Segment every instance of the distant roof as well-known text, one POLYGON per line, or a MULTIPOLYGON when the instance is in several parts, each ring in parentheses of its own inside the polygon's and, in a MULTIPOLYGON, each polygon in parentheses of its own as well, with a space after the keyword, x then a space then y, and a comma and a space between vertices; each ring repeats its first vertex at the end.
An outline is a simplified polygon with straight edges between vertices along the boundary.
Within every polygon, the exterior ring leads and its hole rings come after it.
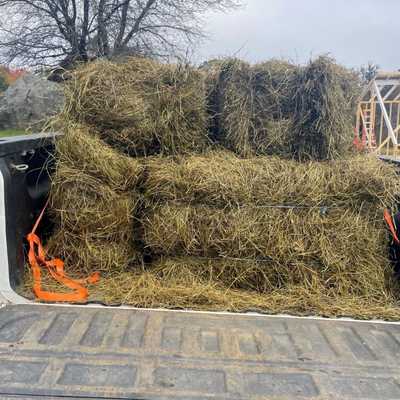
POLYGON ((381 95, 384 102, 400 101, 400 71, 381 71, 377 73, 375 78, 364 90, 361 96, 361 101, 371 101, 371 96, 376 102, 373 86, 373 82, 375 81, 379 89, 381 95))
POLYGON ((400 71, 395 71, 391 72, 385 71, 380 71, 375 78, 376 80, 393 79, 400 79, 400 71))

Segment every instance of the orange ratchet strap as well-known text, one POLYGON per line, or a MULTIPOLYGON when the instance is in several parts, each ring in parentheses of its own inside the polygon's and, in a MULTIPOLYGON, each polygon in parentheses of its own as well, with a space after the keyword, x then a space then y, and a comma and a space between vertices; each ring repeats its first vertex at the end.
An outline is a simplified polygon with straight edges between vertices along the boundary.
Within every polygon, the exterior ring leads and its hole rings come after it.
POLYGON ((34 280, 33 290, 36 296, 39 300, 51 302, 83 302, 87 301, 89 293, 87 288, 84 285, 97 283, 100 278, 100 274, 96 272, 86 279, 76 280, 70 278, 65 275, 64 268, 64 262, 59 259, 46 260, 46 255, 40 239, 35 233, 42 219, 49 202, 48 199, 36 222, 31 232, 26 236, 30 247, 28 257, 34 280), (42 290, 41 283, 41 266, 46 267, 53 278, 60 283, 74 291, 71 293, 59 293, 46 291, 42 290))
POLYGON ((392 217, 390 213, 387 209, 385 209, 384 214, 384 218, 393 236, 394 240, 397 244, 400 244, 399 238, 398 238, 396 230, 392 217))

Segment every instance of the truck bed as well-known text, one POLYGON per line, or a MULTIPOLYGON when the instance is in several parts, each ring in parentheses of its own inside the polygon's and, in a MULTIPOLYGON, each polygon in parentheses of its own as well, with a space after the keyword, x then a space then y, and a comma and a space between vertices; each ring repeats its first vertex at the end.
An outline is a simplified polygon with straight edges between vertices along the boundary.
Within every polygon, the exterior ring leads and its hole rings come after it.
POLYGON ((35 305, 3 305, 0 311, 0 399, 72 398, 77 399, 267 399, 400 399, 400 325, 395 323, 366 322, 252 315, 240 315, 192 312, 35 305))
POLYGON ((71 306, 35 304, 17 296, 14 290, 22 281, 24 266, 23 239, 33 226, 35 213, 42 208, 48 193, 49 180, 42 172, 43 165, 50 170, 49 155, 53 153, 54 134, 40 134, 0 141, 0 399, 172 399, 189 400, 208 399, 233 400, 238 399, 271 400, 314 399, 375 400, 400 399, 400 323, 367 322, 248 314, 209 313, 182 311, 140 310, 129 308, 108 308, 97 306, 71 306), (29 175, 17 168, 29 165, 29 175))

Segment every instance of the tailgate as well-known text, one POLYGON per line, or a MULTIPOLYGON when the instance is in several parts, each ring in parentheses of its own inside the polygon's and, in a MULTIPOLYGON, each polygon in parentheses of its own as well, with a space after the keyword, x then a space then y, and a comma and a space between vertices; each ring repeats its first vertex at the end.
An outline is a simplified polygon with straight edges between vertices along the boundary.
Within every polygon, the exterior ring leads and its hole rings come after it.
POLYGON ((7 306, 0 309, 0 394, 1 398, 90 398, 119 399, 350 399, 400 399, 400 370, 398 359, 400 352, 400 328, 398 324, 248 315, 238 315, 169 311, 30 305, 7 306))

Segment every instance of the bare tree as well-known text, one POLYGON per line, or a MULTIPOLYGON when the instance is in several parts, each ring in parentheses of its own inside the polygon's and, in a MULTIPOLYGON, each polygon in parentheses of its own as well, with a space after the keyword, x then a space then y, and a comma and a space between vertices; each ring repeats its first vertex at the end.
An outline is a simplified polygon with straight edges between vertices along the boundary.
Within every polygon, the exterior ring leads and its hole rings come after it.
POLYGON ((237 6, 240 0, 0 0, 0 57, 3 62, 26 66, 58 66, 67 67, 78 61, 86 61, 91 58, 102 57, 110 57, 132 53, 160 57, 164 57, 171 54, 179 54, 204 35, 202 19, 205 13, 212 10, 225 11, 237 6))
POLYGON ((376 64, 370 61, 367 65, 361 67, 359 71, 360 76, 364 84, 367 84, 376 77, 380 67, 376 64))

